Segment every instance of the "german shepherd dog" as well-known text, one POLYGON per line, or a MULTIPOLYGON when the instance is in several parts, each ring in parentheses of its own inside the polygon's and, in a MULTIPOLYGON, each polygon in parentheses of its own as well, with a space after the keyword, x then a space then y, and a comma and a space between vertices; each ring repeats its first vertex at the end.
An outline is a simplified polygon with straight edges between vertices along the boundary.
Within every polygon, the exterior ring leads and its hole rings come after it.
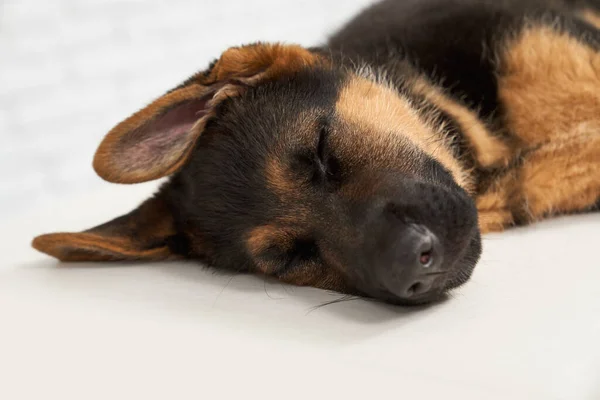
POLYGON ((291 284, 310 286, 402 304, 420 304, 434 301, 469 280, 482 250, 480 234, 529 223, 548 216, 598 210, 600 194, 600 0, 386 0, 367 8, 320 47, 309 48, 279 43, 259 43, 227 49, 215 62, 113 128, 100 144, 92 164, 99 175, 109 182, 130 184, 169 177, 157 193, 129 214, 80 233, 54 233, 35 238, 33 247, 63 261, 198 259, 213 267, 267 275, 291 284))

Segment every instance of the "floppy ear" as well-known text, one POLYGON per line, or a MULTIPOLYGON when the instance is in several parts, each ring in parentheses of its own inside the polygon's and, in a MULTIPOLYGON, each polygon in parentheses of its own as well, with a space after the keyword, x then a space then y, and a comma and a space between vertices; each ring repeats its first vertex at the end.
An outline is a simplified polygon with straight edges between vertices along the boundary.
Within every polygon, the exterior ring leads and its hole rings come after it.
POLYGON ((240 95, 248 85, 254 85, 287 74, 291 74, 306 66, 321 62, 321 57, 299 46, 275 44, 260 44, 228 49, 209 70, 196 74, 180 86, 169 92, 119 124, 108 133, 99 147, 94 158, 94 168, 100 177, 108 181, 118 183, 136 183, 157 179, 176 172, 185 164, 197 139, 202 133, 205 124, 217 104, 226 98, 240 95))
POLYGON ((171 212, 160 194, 147 200, 135 210, 130 213, 88 230, 78 233, 55 233, 38 236, 33 241, 32 246, 37 250, 64 261, 98 261, 121 260, 156 260, 174 258, 179 257, 171 252, 168 243, 177 237, 171 212))

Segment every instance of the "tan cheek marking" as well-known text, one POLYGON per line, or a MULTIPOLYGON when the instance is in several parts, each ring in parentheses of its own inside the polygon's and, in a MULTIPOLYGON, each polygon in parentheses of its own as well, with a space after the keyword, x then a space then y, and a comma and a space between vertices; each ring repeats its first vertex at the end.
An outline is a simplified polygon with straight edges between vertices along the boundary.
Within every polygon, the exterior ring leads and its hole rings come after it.
POLYGON ((449 170, 458 184, 470 190, 472 184, 468 176, 459 163, 452 155, 447 143, 439 143, 444 137, 434 128, 424 123, 415 110, 406 99, 402 98, 393 90, 363 78, 354 76, 341 91, 336 107, 338 114, 355 126, 361 131, 369 134, 368 140, 379 145, 375 148, 388 149, 388 153, 383 156, 396 162, 397 146, 415 146, 437 160, 449 170))
MULTIPOLYGON (((263 225, 253 229, 247 234, 246 243, 246 247, 256 263, 259 272, 268 275, 273 274, 280 266, 268 262, 259 258, 260 253, 266 250, 268 246, 274 245, 279 247, 283 250, 292 246, 293 238, 298 236, 298 233, 290 230, 290 228, 284 228, 277 225, 263 225)), ((284 275, 279 277, 280 281, 299 286, 309 286, 341 292, 349 292, 350 288, 347 286, 339 265, 329 266, 324 266, 319 262, 308 262, 303 265, 296 268, 284 275)), ((330 260, 331 256, 326 258, 330 260)))
POLYGON ((512 43, 507 46, 502 59, 502 71, 499 80, 499 96, 506 110, 506 125, 510 130, 525 146, 530 147, 546 142, 551 139, 563 137, 581 129, 582 124, 600 126, 600 53, 571 37, 546 27, 528 29, 512 43))
POLYGON ((273 246, 283 253, 289 250, 293 247, 296 238, 302 237, 302 229, 292 227, 299 225, 299 219, 290 216, 273 222, 273 223, 256 227, 249 231, 246 235, 245 243, 247 251, 256 263, 259 272, 266 274, 272 274, 281 268, 281 265, 277 265, 275 261, 268 260, 260 255, 273 246), (285 221, 290 225, 285 225, 285 221))
POLYGON ((493 136, 489 130, 480 120, 476 114, 465 106, 451 99, 441 91, 430 83, 420 78, 412 88, 416 93, 424 95, 431 102, 450 115, 457 121, 466 137, 478 163, 482 168, 500 167, 507 166, 514 154, 514 149, 498 138, 493 136))
POLYGON ((262 225, 251 230, 247 236, 246 243, 247 248, 252 255, 256 255, 265 250, 269 245, 274 244, 282 246, 289 245, 290 241, 289 235, 280 227, 273 225, 262 225))
POLYGON ((284 248, 290 245, 290 240, 282 229, 273 225, 263 225, 253 229, 247 234, 246 241, 246 247, 251 256, 255 261, 260 272, 267 274, 275 270, 277 266, 268 263, 260 258, 260 254, 266 250, 270 246, 278 246, 284 248))

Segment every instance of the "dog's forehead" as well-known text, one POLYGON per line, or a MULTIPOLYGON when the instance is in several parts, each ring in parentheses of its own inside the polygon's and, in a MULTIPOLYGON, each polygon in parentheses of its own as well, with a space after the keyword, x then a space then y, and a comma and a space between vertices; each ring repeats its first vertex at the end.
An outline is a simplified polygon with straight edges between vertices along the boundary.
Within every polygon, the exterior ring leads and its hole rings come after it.
MULTIPOLYGON (((265 154, 264 173, 268 189, 278 195, 281 200, 304 201, 306 191, 296 178, 297 172, 294 162, 294 153, 303 148, 316 151, 318 133, 324 118, 328 129, 327 142, 328 151, 340 161, 344 170, 351 170, 355 173, 364 173, 371 174, 386 171, 401 171, 407 174, 416 174, 426 156, 423 150, 432 134, 431 127, 423 121, 408 100, 400 96, 398 92, 387 86, 356 74, 348 73, 342 82, 338 84, 335 98, 330 108, 324 110, 319 108, 305 108, 297 112, 289 119, 290 124, 284 127, 274 140, 273 148, 265 154)), ((345 187, 347 193, 351 195, 370 193, 372 188, 364 186, 360 188, 345 187)))

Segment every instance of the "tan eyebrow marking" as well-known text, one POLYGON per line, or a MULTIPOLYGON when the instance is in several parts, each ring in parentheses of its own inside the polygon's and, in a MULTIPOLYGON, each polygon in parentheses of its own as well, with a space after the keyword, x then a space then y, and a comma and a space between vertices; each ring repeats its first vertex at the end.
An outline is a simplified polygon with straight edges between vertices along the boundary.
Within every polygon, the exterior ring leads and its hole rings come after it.
POLYGON ((337 113, 346 121, 357 127, 361 132, 370 133, 361 139, 367 141, 377 141, 378 146, 374 146, 380 154, 376 153, 371 155, 383 160, 388 159, 397 163, 396 151, 398 146, 418 148, 438 161, 449 170, 458 184, 468 190, 473 186, 468 173, 463 168, 458 160, 453 156, 450 144, 445 142, 445 136, 437 126, 422 120, 415 107, 409 100, 401 96, 392 89, 358 76, 353 76, 341 91, 336 106, 337 113))

